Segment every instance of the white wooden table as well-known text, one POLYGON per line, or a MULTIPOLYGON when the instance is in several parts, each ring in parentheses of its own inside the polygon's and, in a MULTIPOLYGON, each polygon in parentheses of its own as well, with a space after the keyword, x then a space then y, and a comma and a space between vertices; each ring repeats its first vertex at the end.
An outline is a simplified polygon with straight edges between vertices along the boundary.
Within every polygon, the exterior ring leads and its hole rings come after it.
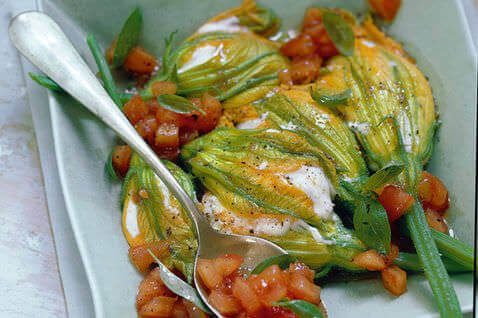
MULTIPOLYGON (((61 280, 59 274, 55 249, 45 197, 45 191, 35 135, 24 81, 19 63, 19 57, 9 42, 7 34, 8 24, 12 14, 12 3, 20 0, 0 0, 0 58, 2 62, 2 75, 0 79, 0 317, 66 317, 67 313, 61 280)), ((478 0, 463 0, 465 11, 471 27, 476 47, 478 40, 478 0)))

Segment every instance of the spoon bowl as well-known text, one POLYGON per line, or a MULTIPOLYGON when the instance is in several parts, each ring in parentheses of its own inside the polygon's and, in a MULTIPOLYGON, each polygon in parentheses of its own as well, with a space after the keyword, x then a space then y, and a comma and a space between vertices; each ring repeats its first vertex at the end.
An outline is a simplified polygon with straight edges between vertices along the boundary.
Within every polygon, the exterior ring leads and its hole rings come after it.
MULTIPOLYGON (((210 259, 226 253, 238 254, 244 257, 244 268, 251 270, 259 263, 269 257, 286 253, 283 249, 266 240, 250 236, 228 235, 219 233, 213 230, 194 202, 185 191, 153 151, 139 135, 120 109, 113 101, 55 21, 45 14, 40 12, 33 11, 20 14, 12 20, 9 29, 10 38, 15 47, 29 60, 118 134, 153 170, 181 204, 193 222, 193 229, 198 241, 198 250, 195 261, 195 268, 198 257, 210 259)), ((205 289, 197 277, 195 269, 194 279, 198 291, 202 299, 217 316, 222 317, 220 313, 208 303, 207 294, 205 289)))

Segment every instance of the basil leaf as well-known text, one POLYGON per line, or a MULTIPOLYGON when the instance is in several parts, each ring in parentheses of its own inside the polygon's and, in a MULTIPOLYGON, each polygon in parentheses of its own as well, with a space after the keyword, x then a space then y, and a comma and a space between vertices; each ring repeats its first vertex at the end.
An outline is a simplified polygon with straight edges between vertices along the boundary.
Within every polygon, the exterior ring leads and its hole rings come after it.
POLYGON ((367 247, 372 248, 383 254, 390 254, 391 234, 390 226, 386 212, 382 205, 378 201, 368 197, 364 197, 361 199, 356 200, 357 205, 354 211, 353 220, 355 231, 356 234, 367 247))
POLYGON ((333 109, 338 106, 344 105, 348 105, 348 100, 352 95, 351 89, 348 89, 341 93, 332 95, 322 94, 325 93, 321 90, 311 88, 310 91, 311 97, 320 105, 333 109))
POLYGON ((377 189, 387 184, 396 177, 401 174, 405 167, 405 164, 398 162, 391 162, 370 176, 361 189, 364 191, 369 191, 377 189))
POLYGON ((113 149, 109 154, 105 163, 105 169, 108 174, 111 178, 111 179, 115 180, 115 181, 120 179, 121 178, 117 175, 115 170, 112 164, 112 158, 115 147, 113 149))
POLYGON ((61 92, 65 93, 65 91, 55 82, 50 78, 49 77, 36 74, 29 72, 29 76, 36 82, 42 86, 43 86, 49 89, 57 92, 61 92))
POLYGON ((338 14, 329 10, 322 10, 322 16, 325 29, 327 33, 334 43, 339 52, 346 56, 352 56, 354 51, 355 42, 354 33, 350 25, 338 14))
POLYGON ((272 305, 281 307, 290 310, 294 313, 303 318, 322 318, 324 317, 322 313, 317 306, 313 304, 306 301, 300 300, 284 300, 277 302, 273 302, 272 305))
POLYGON ((297 260, 296 259, 293 255, 289 254, 280 254, 282 255, 273 256, 263 261, 255 267, 251 274, 259 274, 269 267, 276 264, 282 269, 286 269, 289 265, 289 264, 294 262, 297 260))
POLYGON ((107 62, 104 56, 94 35, 92 34, 87 34, 87 42, 96 62, 101 78, 102 78, 105 89, 112 99, 117 105, 118 107, 122 108, 123 105, 120 98, 116 85, 114 81, 107 62))
POLYGON ((126 21, 123 26, 119 34, 117 39, 112 63, 112 67, 115 68, 122 65, 124 61, 133 47, 137 45, 142 27, 143 18, 140 10, 138 6, 131 14, 126 21))
POLYGON ((160 275, 161 279, 166 286, 170 290, 177 295, 182 297, 194 304, 203 311, 209 314, 212 314, 208 308, 201 299, 199 295, 195 289, 190 285, 185 282, 174 274, 152 253, 150 249, 148 251, 152 256, 158 264, 160 271, 160 275))
POLYGON ((195 106, 192 102, 185 98, 181 96, 169 94, 160 94, 157 98, 160 105, 164 108, 174 112, 182 114, 189 113, 194 110, 201 112, 204 116, 206 114, 203 110, 195 106))

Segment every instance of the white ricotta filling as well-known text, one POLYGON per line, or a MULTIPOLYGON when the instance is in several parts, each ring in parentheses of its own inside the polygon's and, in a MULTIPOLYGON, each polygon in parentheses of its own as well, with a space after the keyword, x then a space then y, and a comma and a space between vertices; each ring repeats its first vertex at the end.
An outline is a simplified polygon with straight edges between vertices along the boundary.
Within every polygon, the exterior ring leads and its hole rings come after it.
POLYGON ((239 32, 248 32, 248 27, 240 26, 240 22, 239 18, 235 16, 233 16, 217 21, 208 23, 200 27, 197 31, 198 34, 205 33, 218 32, 218 31, 234 33, 239 32))
POLYGON ((128 204, 126 212, 125 225, 127 230, 133 238, 139 235, 140 233, 139 227, 137 219, 137 212, 138 208, 137 204, 134 203, 132 199, 128 200, 128 204))
POLYGON ((292 185, 301 190, 312 200, 314 213, 324 219, 333 219, 334 215, 333 210, 334 205, 331 198, 336 195, 333 186, 327 177, 322 168, 313 166, 304 166, 297 170, 288 173, 284 176, 287 182, 291 183, 292 185))
POLYGON ((192 54, 191 58, 187 61, 179 68, 178 73, 182 73, 199 65, 201 65, 209 61, 217 56, 223 57, 223 45, 221 42, 218 46, 212 45, 207 45, 196 48, 192 54))
POLYGON ((268 112, 261 114, 261 116, 257 118, 248 120, 238 124, 236 127, 236 128, 241 129, 254 129, 263 124, 268 116, 268 112))

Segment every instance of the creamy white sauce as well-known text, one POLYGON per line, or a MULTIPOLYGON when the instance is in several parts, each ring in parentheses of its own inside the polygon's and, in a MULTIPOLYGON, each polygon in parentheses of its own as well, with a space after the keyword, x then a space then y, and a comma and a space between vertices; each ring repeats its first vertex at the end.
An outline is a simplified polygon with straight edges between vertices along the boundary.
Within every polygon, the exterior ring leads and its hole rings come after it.
POLYGON ((370 123, 368 122, 348 122, 348 126, 355 129, 359 132, 363 134, 367 134, 369 131, 370 127, 370 123))
POLYGON ((198 34, 205 33, 218 32, 218 31, 234 33, 239 32, 248 32, 248 28, 240 25, 240 21, 238 17, 232 16, 218 21, 208 23, 200 27, 197 31, 198 34))
POLYGON ((222 233, 233 234, 231 227, 237 228, 241 228, 252 234, 276 236, 281 236, 285 235, 290 231, 302 232, 305 231, 309 232, 318 243, 329 244, 333 244, 334 241, 324 239, 318 230, 305 222, 301 220, 294 220, 290 218, 280 221, 271 216, 249 220, 249 219, 240 218, 228 211, 223 206, 215 195, 208 193, 204 195, 202 203, 204 211, 212 227, 222 233))
POLYGON ((276 236, 281 236, 285 234, 290 230, 291 224, 290 219, 276 219, 272 216, 255 218, 241 218, 229 211, 224 207, 216 196, 210 193, 208 193, 203 196, 202 204, 206 215, 212 227, 221 232, 231 234, 233 233, 232 228, 240 228, 252 234, 258 234, 276 236))
POLYGON ((155 175, 155 177, 156 181, 160 188, 163 195, 163 206, 174 213, 174 214, 179 215, 180 211, 177 205, 172 206, 171 201, 172 195, 169 190, 164 183, 160 180, 158 176, 155 175))
POLYGON ((241 129, 254 129, 264 123, 269 114, 268 115, 268 112, 261 114, 261 116, 257 118, 248 120, 238 124, 236 127, 236 128, 241 129))
POLYGON ((362 40, 361 42, 365 45, 371 48, 376 46, 377 45, 373 42, 368 40, 362 40))
POLYGON ((218 56, 224 57, 223 49, 223 45, 221 42, 218 46, 212 45, 207 45, 196 48, 192 55, 190 59, 183 64, 178 71, 178 73, 182 73, 192 68, 205 63, 218 56))
POLYGON ((134 203, 132 199, 128 200, 128 204, 126 212, 125 225, 127 230, 133 238, 139 235, 140 233, 139 227, 137 219, 137 212, 138 208, 137 204, 134 203))
POLYGON ((294 186, 301 190, 312 200, 314 213, 324 219, 332 219, 335 215, 333 212, 334 205, 332 201, 332 197, 335 196, 335 191, 330 181, 327 177, 322 168, 311 166, 304 166, 295 171, 285 174, 286 181, 290 182, 294 186))

